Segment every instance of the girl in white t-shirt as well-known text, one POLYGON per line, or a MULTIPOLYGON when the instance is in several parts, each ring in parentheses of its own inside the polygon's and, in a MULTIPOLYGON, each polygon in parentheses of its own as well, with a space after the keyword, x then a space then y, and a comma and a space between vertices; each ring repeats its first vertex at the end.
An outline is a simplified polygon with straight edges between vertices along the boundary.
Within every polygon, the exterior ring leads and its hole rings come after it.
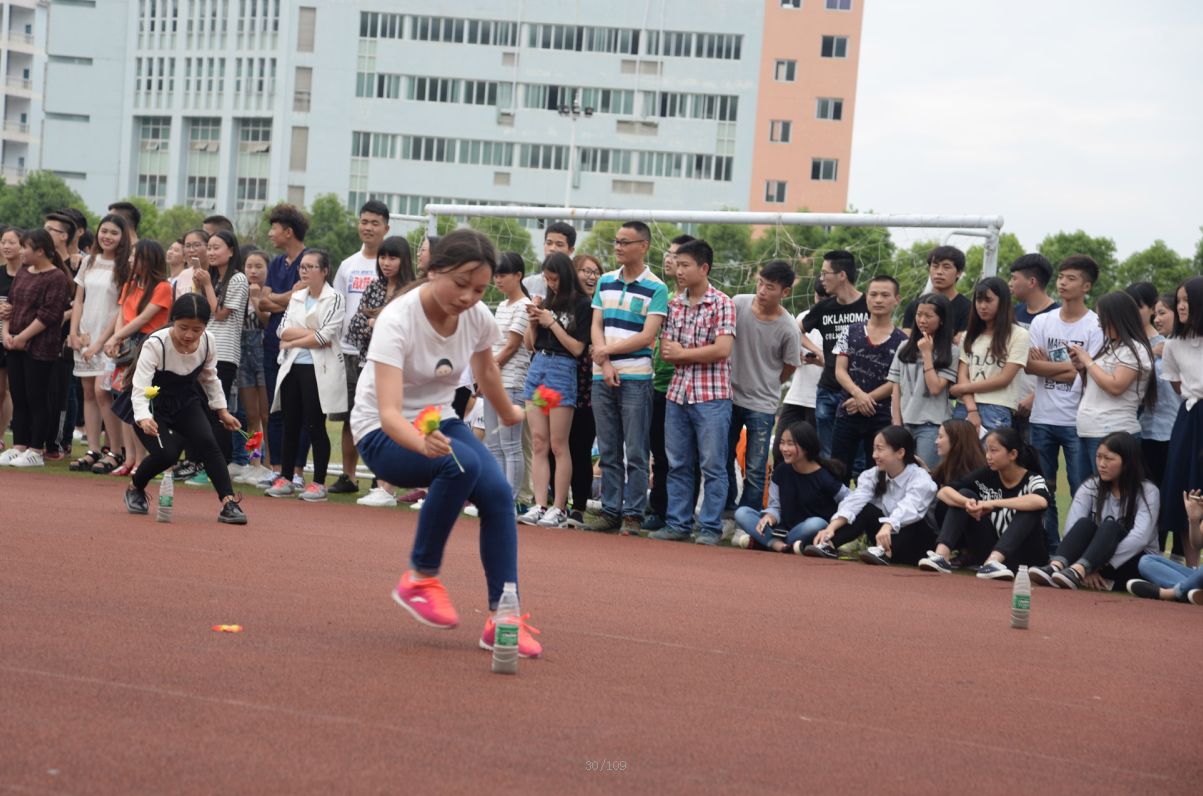
MULTIPOLYGON (((504 386, 492 349, 500 331, 482 299, 497 266, 498 255, 490 239, 475 230, 461 229, 447 234, 431 254, 425 278, 413 283, 401 297, 386 306, 378 318, 362 370, 351 415, 352 432, 363 460, 377 476, 390 482, 429 488, 419 518, 409 565, 392 597, 422 623, 443 630, 458 626, 457 615, 438 576, 446 541, 467 499, 480 509, 480 553, 486 576, 490 610, 495 610, 506 582, 517 583, 517 535, 512 490, 496 460, 453 411, 452 403, 461 373, 470 365, 482 392, 506 427, 522 424, 526 413, 513 403, 504 386), (436 409, 441 415, 439 429, 425 435, 412 424, 426 408, 436 409)), ((542 648, 524 622, 519 629, 519 655, 537 658, 542 648)), ((493 616, 488 617, 479 645, 490 650, 494 639, 493 616)))
POLYGON ((957 383, 949 387, 949 395, 959 400, 952 417, 969 420, 980 430, 990 431, 1001 426, 1011 426, 1013 413, 1018 406, 1016 376, 1028 364, 1029 332, 1017 324, 1007 283, 996 277, 988 277, 978 283, 967 329, 962 340, 957 383))
MULTIPOLYGON (((499 334, 492 348, 494 358, 500 369, 502 382, 513 404, 523 406, 523 391, 532 354, 523 343, 529 320, 526 306, 532 302, 522 281, 526 269, 520 254, 509 251, 502 253, 501 260, 494 275, 494 284, 505 296, 495 313, 499 334)), ((523 428, 521 424, 510 427, 500 425, 497 412, 485 404, 483 411, 486 446, 502 468, 511 486, 513 500, 517 500, 525 474, 525 462, 522 446, 523 428)))
MULTIPOLYGON (((1198 453, 1203 449, 1203 333, 1203 276, 1195 276, 1184 281, 1177 289, 1177 313, 1172 336, 1164 343, 1162 376, 1184 400, 1179 410, 1167 455, 1166 473, 1162 485, 1162 525, 1168 531, 1185 536, 1188 526, 1188 518, 1181 498, 1182 494, 1203 487, 1203 464, 1198 453)), ((1199 550, 1185 543, 1183 549, 1186 565, 1193 568, 1199 564, 1199 550)))
POLYGON ((1094 358, 1081 346, 1071 344, 1068 349, 1071 360, 1082 376, 1083 394, 1077 417, 1077 429, 1080 442, 1079 463, 1082 473, 1097 473, 1095 458, 1100 441, 1110 434, 1123 431, 1131 434, 1139 441, 1142 433, 1138 413, 1142 403, 1147 411, 1153 411, 1157 402, 1157 386, 1152 354, 1137 304, 1126 292, 1116 291, 1100 297, 1095 308, 1105 343, 1094 358))

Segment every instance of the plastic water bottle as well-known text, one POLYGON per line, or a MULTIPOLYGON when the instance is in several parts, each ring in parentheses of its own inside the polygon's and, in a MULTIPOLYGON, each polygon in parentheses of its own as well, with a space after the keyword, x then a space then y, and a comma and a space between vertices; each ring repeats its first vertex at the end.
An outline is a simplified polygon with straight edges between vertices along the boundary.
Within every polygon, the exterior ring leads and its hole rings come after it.
POLYGON ((1029 629, 1031 592, 1031 586, 1027 565, 1021 565, 1015 579, 1013 587, 1011 626, 1016 629, 1029 629))
POLYGON ((159 488, 159 503, 157 513, 157 522, 172 522, 173 501, 174 487, 172 470, 168 469, 163 475, 159 488))
POLYGON ((494 617, 495 633, 493 648, 492 672, 497 673, 517 674, 519 622, 521 617, 516 584, 506 582, 494 617))

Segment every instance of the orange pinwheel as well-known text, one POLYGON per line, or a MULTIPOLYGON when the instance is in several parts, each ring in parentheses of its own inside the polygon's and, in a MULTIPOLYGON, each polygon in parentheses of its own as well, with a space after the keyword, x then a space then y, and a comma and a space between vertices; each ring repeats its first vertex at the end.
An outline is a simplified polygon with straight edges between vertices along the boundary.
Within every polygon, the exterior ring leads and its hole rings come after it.
MULTIPOLYGON (((441 423, 441 408, 437 406, 428 406, 421 410, 418 414, 413 422, 414 427, 423 435, 428 435, 438 431, 441 423)), ((462 473, 463 468, 452 450, 451 454, 462 473)), ((451 447, 451 440, 447 439, 448 446, 451 447)))

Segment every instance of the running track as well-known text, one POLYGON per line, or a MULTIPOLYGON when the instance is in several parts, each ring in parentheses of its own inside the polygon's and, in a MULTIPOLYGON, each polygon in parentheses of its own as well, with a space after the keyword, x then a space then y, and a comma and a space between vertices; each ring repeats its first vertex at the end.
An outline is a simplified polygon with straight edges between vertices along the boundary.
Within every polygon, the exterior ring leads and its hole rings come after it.
POLYGON ((977 793, 1197 794, 1203 772, 1200 736, 1203 610, 1112 595, 1041 590, 1034 595, 1032 631, 1009 629, 1009 585, 795 557, 530 528, 519 529, 523 603, 547 648, 542 661, 522 661, 517 678, 490 674, 488 653, 476 648, 485 606, 474 520, 462 519, 449 543, 443 576, 463 622, 450 633, 421 627, 388 597, 406 559, 416 517, 412 512, 246 498, 246 528, 217 525, 217 502, 209 491, 183 490, 170 526, 126 514, 113 480, 3 471, 0 485, 0 791, 52 794, 647 793, 977 793), (625 761, 626 771, 586 771, 586 761, 625 761), (240 635, 210 631, 218 623, 241 623, 240 635))

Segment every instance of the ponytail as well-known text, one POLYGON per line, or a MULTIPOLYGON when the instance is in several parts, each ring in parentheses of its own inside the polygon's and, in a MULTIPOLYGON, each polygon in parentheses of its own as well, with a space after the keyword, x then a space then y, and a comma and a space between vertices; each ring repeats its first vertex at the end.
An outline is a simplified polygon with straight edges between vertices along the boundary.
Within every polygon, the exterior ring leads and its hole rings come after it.
POLYGON ((1024 442, 1019 431, 1010 426, 999 426, 988 433, 987 437, 993 436, 1000 445, 1007 451, 1017 451, 1016 464, 1024 469, 1043 476, 1042 468, 1038 452, 1030 445, 1024 442))
MULTIPOLYGON (((903 461, 906 466, 917 464, 914 451, 915 443, 913 435, 904 426, 889 426, 882 429, 878 434, 886 445, 895 451, 904 450, 903 461)), ((885 494, 887 483, 887 473, 879 467, 877 481, 874 490, 874 499, 879 499, 885 494)))

